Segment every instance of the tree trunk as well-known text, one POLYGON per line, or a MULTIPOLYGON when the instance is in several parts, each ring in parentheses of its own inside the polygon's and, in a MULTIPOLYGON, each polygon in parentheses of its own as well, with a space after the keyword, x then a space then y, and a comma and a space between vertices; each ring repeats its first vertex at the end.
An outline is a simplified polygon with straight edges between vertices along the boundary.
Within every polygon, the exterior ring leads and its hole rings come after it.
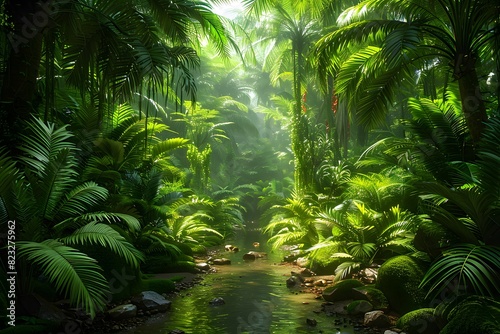
POLYGON ((5 75, 3 79, 0 95, 0 125, 2 129, 2 135, 0 135, 0 145, 4 145, 13 151, 18 143, 18 135, 22 132, 21 121, 29 119, 31 114, 35 111, 39 103, 36 88, 38 73, 42 52, 42 35, 41 30, 48 22, 47 13, 33 1, 28 0, 18 1, 11 0, 6 3, 6 13, 14 28, 8 36, 11 48, 7 63, 5 75), (42 19, 47 17, 47 22, 42 19))
POLYGON ((462 105, 462 109, 474 146, 476 146, 480 139, 484 128, 484 123, 487 119, 486 108, 480 89, 479 82, 475 66, 476 62, 476 58, 472 54, 464 55, 462 54, 457 57, 454 76, 458 81, 462 105))

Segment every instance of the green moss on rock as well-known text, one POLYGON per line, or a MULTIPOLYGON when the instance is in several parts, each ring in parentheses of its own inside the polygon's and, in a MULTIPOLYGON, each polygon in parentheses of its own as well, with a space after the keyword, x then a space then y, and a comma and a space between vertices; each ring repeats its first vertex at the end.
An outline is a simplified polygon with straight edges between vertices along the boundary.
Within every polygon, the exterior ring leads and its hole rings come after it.
POLYGON ((439 334, 439 328, 436 323, 434 315, 434 308, 423 308, 421 309, 415 310, 407 313, 398 319, 396 326, 409 334, 439 334))
POLYGON ((365 313, 374 310, 373 306, 369 301, 365 300, 356 300, 352 302, 347 306, 347 313, 352 315, 365 314, 365 313))
POLYGON ((425 297, 425 293, 418 287, 424 275, 424 271, 422 265, 412 258, 408 256, 396 256, 383 263, 379 270, 376 287, 382 291, 387 298, 390 306, 393 310, 401 314, 404 314, 422 307, 425 297))
POLYGON ((373 305, 374 309, 381 310, 386 310, 389 306, 388 301, 386 297, 382 291, 376 288, 367 286, 352 289, 356 297, 353 299, 364 299, 368 301, 373 305))
POLYGON ((144 291, 152 291, 156 292, 160 294, 167 293, 174 291, 175 287, 175 282, 169 279, 156 279, 152 278, 154 279, 147 279, 142 281, 138 293, 144 291))
MULTIPOLYGON (((163 255, 157 255, 153 256, 147 256, 145 263, 142 267, 143 272, 148 273, 155 273, 153 274, 162 273, 185 272, 196 273, 195 265, 192 261, 188 260, 173 260, 170 258, 163 255)), ((191 257, 187 256, 183 256, 184 259, 191 259, 191 257)))
POLYGON ((352 289, 364 286, 360 281, 353 279, 346 279, 338 282, 332 286, 328 287, 324 290, 322 295, 325 300, 332 302, 346 300, 350 299, 354 299, 355 294, 352 289))
POLYGON ((448 318, 449 322, 441 331, 440 334, 500 334, 500 303, 493 299, 487 297, 475 296, 470 296, 462 301, 449 312, 448 318))

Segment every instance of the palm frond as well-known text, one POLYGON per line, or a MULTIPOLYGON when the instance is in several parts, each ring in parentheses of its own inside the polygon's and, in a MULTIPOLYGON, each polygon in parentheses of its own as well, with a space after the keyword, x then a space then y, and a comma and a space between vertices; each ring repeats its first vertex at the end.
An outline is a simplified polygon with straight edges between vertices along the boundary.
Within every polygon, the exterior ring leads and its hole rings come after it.
POLYGON ((71 235, 58 239, 66 244, 73 245, 98 245, 115 253, 124 259, 127 263, 136 268, 139 267, 139 262, 144 259, 143 255, 121 235, 115 230, 111 226, 99 223, 89 223, 75 231, 71 235))
POLYGON ((455 291, 464 295, 468 291, 473 291, 477 294, 482 295, 497 296, 500 291, 500 276, 497 269, 500 268, 500 248, 494 246, 482 245, 460 244, 452 247, 443 253, 443 256, 433 263, 427 272, 420 286, 422 287, 426 286, 429 290, 428 295, 437 295, 447 288, 449 284, 453 284, 457 287, 461 287, 463 291, 455 291), (458 280, 458 284, 455 284, 454 280, 458 280))
POLYGON ((188 139, 184 138, 172 138, 161 142, 153 146, 151 151, 152 159, 155 160, 160 158, 165 155, 170 154, 173 150, 184 147, 190 142, 188 139))
POLYGON ((14 181, 18 176, 19 171, 16 166, 14 160, 10 158, 8 152, 4 148, 0 148, 0 197, 7 196, 7 192, 11 187, 11 186, 14 181))
POLYGON ((99 186, 93 182, 87 182, 76 187, 68 193, 59 205, 57 209, 57 216, 60 218, 79 216, 96 206, 105 202, 108 196, 108 191, 104 188, 99 186))
POLYGON ((106 302, 106 298, 110 293, 108 285, 106 280, 101 273, 101 269, 95 260, 73 248, 66 246, 55 240, 49 239, 40 243, 23 241, 16 242, 19 258, 25 260, 41 271, 55 287, 57 291, 69 297, 71 303, 81 307, 93 317, 96 313, 104 308, 106 302))

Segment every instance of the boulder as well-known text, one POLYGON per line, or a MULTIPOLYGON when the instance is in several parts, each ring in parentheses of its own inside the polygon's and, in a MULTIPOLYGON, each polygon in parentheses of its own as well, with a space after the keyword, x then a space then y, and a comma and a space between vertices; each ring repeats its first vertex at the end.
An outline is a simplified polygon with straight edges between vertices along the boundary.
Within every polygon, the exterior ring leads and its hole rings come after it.
POLYGON ((378 289, 372 287, 364 286, 357 288, 353 288, 353 299, 358 300, 367 300, 372 304, 374 309, 381 310, 387 310, 389 305, 387 299, 383 293, 383 292, 378 289))
POLYGON ((400 314, 404 314, 422 307, 424 302, 425 294, 424 290, 418 288, 425 271, 421 264, 416 259, 403 255, 394 257, 383 263, 379 270, 376 287, 382 291, 387 298, 390 306, 393 310, 400 314))
POLYGON ((385 328, 390 327, 391 323, 389 317, 385 315, 383 311, 377 310, 378 311, 373 311, 365 313, 364 317, 364 321, 363 323, 365 326, 381 328, 385 328))
POLYGON ((332 302, 351 299, 354 299, 354 295, 353 288, 363 287, 363 285, 360 281, 353 279, 345 279, 347 280, 340 281, 336 283, 332 286, 328 287, 323 291, 322 295, 324 300, 332 302))
POLYGON ((230 260, 226 258, 221 258, 219 259, 214 259, 213 262, 214 265, 229 265, 231 264, 231 260, 230 260))
POLYGON ((500 317, 500 302, 492 298, 480 296, 472 295, 463 299, 454 307, 450 310, 447 317, 448 321, 447 325, 441 330, 440 334, 451 334, 462 333, 473 334, 496 333, 500 333, 500 325, 499 321, 500 317))
POLYGON ((108 311, 108 314, 111 319, 116 320, 121 320, 135 317, 137 314, 137 306, 133 304, 124 304, 116 307, 108 311))
POLYGON ((410 334, 439 334, 440 330, 436 322, 436 318, 434 316, 434 308, 424 308, 409 312, 399 318, 396 324, 397 327, 410 334))
POLYGON ((171 308, 171 301, 167 300, 161 295, 153 291, 144 291, 139 294, 133 297, 130 301, 135 305, 136 305, 139 310, 164 312, 171 308))
POLYGON ((356 300, 352 302, 347 306, 347 313, 352 315, 365 314, 365 313, 373 310, 374 309, 372 304, 368 301, 364 300, 356 300))

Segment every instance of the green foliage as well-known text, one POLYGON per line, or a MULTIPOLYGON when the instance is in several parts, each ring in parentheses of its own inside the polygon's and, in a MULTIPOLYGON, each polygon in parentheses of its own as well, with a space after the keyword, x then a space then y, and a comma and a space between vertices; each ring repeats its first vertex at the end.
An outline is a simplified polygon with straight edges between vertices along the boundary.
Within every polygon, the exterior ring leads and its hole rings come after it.
POLYGON ((418 287, 424 275, 424 267, 414 259, 408 256, 402 255, 391 258, 383 263, 378 272, 376 287, 383 292, 389 302, 390 307, 400 314, 404 314, 410 311, 417 309, 423 305, 425 293, 418 287))
POLYGON ((268 242, 272 245, 273 249, 277 249, 284 245, 290 245, 299 244, 302 248, 306 249, 314 245, 319 241, 318 228, 322 227, 315 221, 319 204, 314 199, 308 196, 300 196, 294 192, 291 199, 287 199, 286 204, 273 206, 271 209, 274 213, 271 221, 266 227, 264 231, 273 235, 268 242))
MULTIPOLYGON (((430 69, 445 67, 452 72, 460 87, 462 110, 467 122, 467 127, 474 142, 478 142, 483 129, 482 122, 487 119, 485 104, 480 92, 473 93, 479 88, 479 70, 489 73, 490 69, 482 69, 476 61, 471 62, 465 59, 482 55, 486 58, 485 49, 496 48, 493 43, 495 32, 489 28, 494 24, 500 9, 498 4, 487 1, 446 1, 419 3, 412 1, 367 0, 358 3, 344 11, 337 20, 338 26, 328 32, 317 41, 313 53, 322 83, 326 88, 329 76, 335 76, 341 80, 341 96, 350 100, 351 110, 356 110, 356 119, 365 126, 381 125, 384 121, 384 115, 394 105, 396 93, 402 85, 416 83, 415 74, 430 69), (471 95, 477 100, 474 107, 475 118, 469 117, 471 95)), ((436 94, 435 90, 428 93, 432 96, 436 94)))
POLYGON ((439 333, 439 329, 436 323, 434 316, 434 308, 423 308, 421 309, 415 310, 407 313, 398 319, 396 326, 406 332, 410 334, 435 334, 439 333))
MULTIPOLYGON (((12 174, 18 176, 10 187, 4 187, 0 193, 2 206, 0 216, 15 219, 19 228, 16 235, 20 258, 22 263, 21 268, 30 268, 23 274, 25 278, 19 292, 30 293, 30 280, 40 274, 45 275, 61 295, 68 297, 71 303, 83 308, 93 316, 105 306, 105 296, 109 291, 100 267, 94 259, 80 250, 83 246, 98 245, 106 252, 115 252, 125 261, 137 267, 143 255, 110 226, 122 224, 133 229, 138 225, 136 220, 128 215, 98 212, 92 210, 103 205, 108 196, 108 191, 93 182, 79 183, 77 167, 76 147, 70 140, 72 135, 65 127, 57 128, 52 124, 35 119, 28 124, 28 131, 23 137, 24 142, 21 148, 23 155, 19 157, 19 166, 24 168, 12 174)), ((6 167, 12 166, 7 160, 6 167)))
POLYGON ((500 303, 497 301, 490 298, 476 296, 472 296, 465 299, 453 308, 448 317, 448 324, 441 330, 440 334, 472 334, 489 333, 496 334, 500 333, 500 325, 498 321, 500 317, 500 303))
POLYGON ((322 248, 330 250, 330 261, 334 263, 340 262, 335 270, 336 280, 346 278, 378 261, 382 261, 395 254, 403 254, 413 251, 412 241, 413 233, 420 222, 422 218, 403 210, 398 207, 393 207, 388 211, 381 214, 368 208, 364 204, 355 202, 348 202, 341 206, 319 213, 318 221, 331 228, 331 232, 329 236, 309 249, 311 258, 322 257, 322 248))
POLYGON ((97 311, 101 311, 104 307, 109 290, 107 282, 101 273, 101 269, 95 260, 80 252, 76 249, 66 246, 55 240, 48 239, 40 243, 23 241, 17 242, 18 256, 22 259, 24 259, 39 269, 57 289, 61 293, 65 294, 71 301, 77 305, 82 305, 87 312, 93 317, 97 311))
POLYGON ((497 268, 500 268, 500 247, 484 245, 458 244, 444 251, 441 258, 434 262, 427 272, 420 286, 423 287, 428 286, 428 295, 435 296, 442 292, 453 281, 458 280, 458 286, 461 286, 464 290, 458 293, 463 293, 467 291, 471 291, 479 295, 496 296, 500 293, 500 277, 497 268))

